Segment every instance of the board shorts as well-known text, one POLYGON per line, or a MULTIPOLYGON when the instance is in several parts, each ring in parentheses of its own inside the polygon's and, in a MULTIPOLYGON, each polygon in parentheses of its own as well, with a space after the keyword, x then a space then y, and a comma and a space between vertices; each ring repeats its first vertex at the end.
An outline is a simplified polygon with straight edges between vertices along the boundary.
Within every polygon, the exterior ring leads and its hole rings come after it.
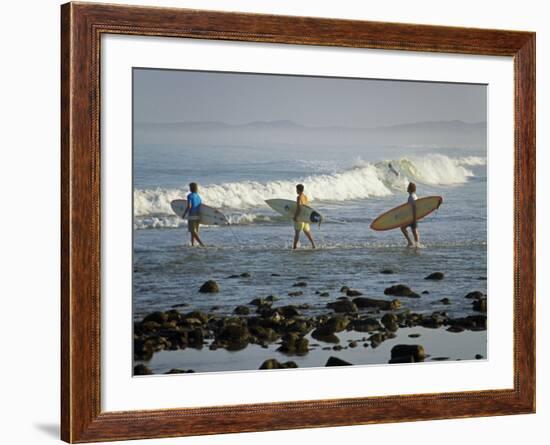
POLYGON ((199 229, 199 225, 200 223, 199 218, 194 217, 190 217, 188 220, 188 231, 191 233, 198 233, 199 229))
POLYGON ((295 231, 299 232, 300 231, 309 232, 310 230, 310 224, 305 222, 294 222, 294 227, 295 231))

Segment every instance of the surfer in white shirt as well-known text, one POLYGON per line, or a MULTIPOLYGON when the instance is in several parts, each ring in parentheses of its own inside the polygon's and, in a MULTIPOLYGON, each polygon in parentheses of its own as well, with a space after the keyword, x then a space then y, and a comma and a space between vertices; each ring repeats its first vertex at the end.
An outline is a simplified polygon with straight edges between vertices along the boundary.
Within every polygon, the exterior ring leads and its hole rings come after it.
POLYGON ((401 230, 405 237, 407 241, 407 247, 421 247, 420 243, 418 230, 417 226, 416 209, 416 202, 417 198, 416 191, 416 183, 410 182, 408 186, 407 191, 409 195, 407 202, 412 206, 413 216, 413 220, 411 224, 401 227, 401 230), (408 234, 407 227, 410 227, 414 239, 414 243, 408 234))

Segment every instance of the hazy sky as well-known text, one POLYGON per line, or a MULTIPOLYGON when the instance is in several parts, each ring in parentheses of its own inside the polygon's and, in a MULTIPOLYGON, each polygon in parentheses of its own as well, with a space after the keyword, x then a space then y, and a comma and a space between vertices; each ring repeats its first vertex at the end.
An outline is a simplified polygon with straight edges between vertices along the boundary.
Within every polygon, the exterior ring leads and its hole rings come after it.
POLYGON ((486 86, 482 85, 330 78, 251 74, 240 74, 171 70, 134 69, 134 118, 137 123, 198 121, 219 121, 232 124, 240 124, 255 121, 290 120, 306 126, 333 126, 372 127, 424 121, 459 120, 467 122, 486 121, 486 86))

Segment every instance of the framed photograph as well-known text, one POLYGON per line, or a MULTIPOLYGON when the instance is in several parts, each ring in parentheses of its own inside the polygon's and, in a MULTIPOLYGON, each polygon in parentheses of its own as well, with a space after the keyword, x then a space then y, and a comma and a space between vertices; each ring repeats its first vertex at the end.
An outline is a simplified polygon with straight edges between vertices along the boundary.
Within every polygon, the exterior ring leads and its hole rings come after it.
POLYGON ((535 33, 116 5, 68 3, 62 6, 62 309, 62 439, 71 443, 527 413, 535 412, 535 33))

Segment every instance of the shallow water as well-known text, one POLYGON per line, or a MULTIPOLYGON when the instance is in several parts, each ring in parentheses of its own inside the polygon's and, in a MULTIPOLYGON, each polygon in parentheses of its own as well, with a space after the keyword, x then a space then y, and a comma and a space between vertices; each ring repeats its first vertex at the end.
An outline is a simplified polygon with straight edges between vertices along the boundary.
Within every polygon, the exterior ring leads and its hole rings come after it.
MULTIPOLYGON (((429 291, 419 299, 399 298, 404 308, 423 313, 444 310, 452 317, 472 314, 471 301, 463 296, 476 289, 486 294, 486 226, 486 169, 483 154, 466 150, 442 151, 422 149, 411 155, 410 149, 392 148, 388 153, 362 149, 349 149, 347 153, 329 152, 319 155, 313 150, 299 149, 297 154, 282 150, 268 151, 234 147, 213 147, 209 150, 186 147, 165 147, 165 157, 158 157, 158 150, 139 146, 135 153, 133 316, 136 321, 153 310, 166 310, 175 305, 186 305, 180 311, 216 309, 216 314, 231 314, 236 305, 246 304, 255 297, 278 296, 276 305, 307 304, 304 315, 327 313, 326 304, 341 296, 340 288, 345 285, 373 298, 394 298, 384 295, 384 289, 395 283, 407 284, 416 292, 429 291), (406 201, 405 187, 409 180, 417 182, 417 196, 440 195, 445 199, 440 209, 418 223, 423 249, 408 249, 400 231, 374 232, 369 227, 370 222, 381 213, 406 201), (169 201, 186 195, 186 184, 192 180, 199 182, 203 201, 222 210, 232 223, 231 227, 201 227, 201 235, 208 248, 190 248, 186 224, 170 212, 169 201), (262 201, 271 197, 294 199, 294 183, 303 182, 312 205, 324 215, 325 223, 311 228, 319 248, 313 251, 304 236, 299 250, 291 251, 293 231, 291 223, 278 215, 262 201), (217 294, 201 294, 197 291, 203 282, 215 279, 222 290, 217 294), (445 278, 438 282, 424 280, 425 276, 436 271, 444 272, 445 278), (228 279, 231 274, 251 273, 249 278, 228 279), (400 173, 397 177, 387 169, 389 160, 400 173), (307 281, 307 288, 292 287, 298 281, 307 281), (330 297, 320 297, 315 291, 329 291, 330 297), (395 274, 381 275, 380 270, 390 268, 395 274), (302 296, 290 297, 288 292, 303 291, 302 296), (450 299, 451 305, 440 304, 442 298, 450 299)), ((234 360, 243 369, 258 369, 257 345, 235 354, 220 350, 157 352, 150 365, 154 367, 160 357, 184 357, 187 363, 171 366, 210 370, 232 370, 234 360)), ((459 333, 480 343, 450 358, 467 358, 474 349, 485 350, 486 333, 459 333)), ((301 359, 304 366, 320 366, 326 354, 317 349, 301 359)), ((448 334, 441 334, 439 354, 448 356, 452 348, 448 334)), ((377 353, 354 358, 359 363, 371 363, 370 357, 387 364, 387 357, 377 353)))
MULTIPOLYGON (((341 345, 348 348, 339 351, 323 349, 334 345, 321 342, 306 336, 310 342, 310 346, 315 345, 309 353, 303 356, 287 355, 277 351, 279 344, 273 344, 266 348, 253 344, 240 351, 228 351, 221 349, 211 351, 206 347, 200 350, 189 348, 178 351, 161 351, 155 354, 150 362, 136 361, 147 365, 153 372, 158 374, 167 372, 175 368, 197 372, 218 371, 257 370, 265 360, 275 358, 280 362, 293 361, 300 367, 324 367, 329 357, 337 357, 353 364, 371 365, 376 364, 387 364, 390 359, 392 347, 398 344, 422 344, 428 357, 421 364, 435 363, 440 361, 457 360, 465 361, 474 360, 479 353, 486 360, 486 331, 454 333, 447 332, 444 328, 434 329, 416 327, 398 329, 396 338, 386 340, 376 348, 366 347, 361 339, 371 334, 356 332, 343 332, 337 334, 341 345), (352 339, 358 341, 357 347, 351 348, 347 346, 352 339), (419 338, 409 338, 409 334, 420 334, 419 338)), ((422 365, 416 362, 415 366, 422 365)))

